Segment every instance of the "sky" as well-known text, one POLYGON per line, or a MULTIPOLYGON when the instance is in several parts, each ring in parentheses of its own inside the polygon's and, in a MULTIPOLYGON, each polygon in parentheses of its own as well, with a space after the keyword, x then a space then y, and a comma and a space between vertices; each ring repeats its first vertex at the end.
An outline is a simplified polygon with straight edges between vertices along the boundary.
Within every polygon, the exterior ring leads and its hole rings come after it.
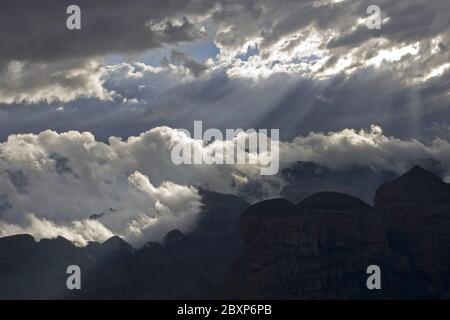
POLYGON ((280 129, 280 166, 287 167, 296 161, 313 161, 334 169, 355 165, 400 173, 424 159, 433 159, 442 165, 445 179, 450 180, 450 15, 448 0, 160 0, 76 0, 0 0, 0 236, 27 232, 39 239, 63 235, 78 245, 85 245, 89 241, 102 241, 116 233, 137 246, 149 240, 159 241, 172 228, 188 231, 193 228, 202 204, 200 189, 237 194, 251 201, 277 196, 286 182, 280 176, 262 177, 255 166, 221 165, 178 166, 170 162, 170 152, 176 142, 195 145, 203 151, 207 146, 176 129, 192 130, 194 121, 201 120, 205 128, 280 129), (77 4, 81 10, 81 30, 69 30, 66 25, 68 5, 77 4), (367 10, 372 4, 381 8, 380 29, 369 28, 371 13, 367 10), (89 219, 94 214, 101 214, 101 219, 89 219))

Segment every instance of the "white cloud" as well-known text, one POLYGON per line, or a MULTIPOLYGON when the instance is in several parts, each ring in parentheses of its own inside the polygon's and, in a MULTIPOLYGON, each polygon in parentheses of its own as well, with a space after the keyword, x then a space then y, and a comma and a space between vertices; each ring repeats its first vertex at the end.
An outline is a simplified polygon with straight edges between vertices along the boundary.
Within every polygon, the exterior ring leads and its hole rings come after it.
POLYGON ((60 236, 65 238, 78 246, 86 246, 90 241, 102 242, 113 236, 113 233, 98 221, 89 219, 72 221, 69 225, 58 225, 51 221, 41 218, 36 217, 34 214, 27 214, 25 217, 27 222, 23 225, 5 223, 0 221, 0 237, 5 236, 19 234, 30 234, 38 241, 42 239, 51 239, 60 236))
POLYGON ((128 179, 129 181, 136 189, 155 201, 154 206, 152 210, 145 210, 127 224, 127 232, 126 239, 134 243, 142 244, 149 240, 158 241, 162 239, 167 232, 174 229, 178 229, 186 232, 191 230, 195 223, 198 214, 201 209, 201 198, 197 190, 193 187, 181 186, 171 182, 164 182, 159 188, 155 188, 150 182, 148 177, 136 170, 128 179))
POLYGON ((70 61, 65 63, 57 62, 39 63, 23 61, 12 61, 7 64, 0 78, 0 103, 8 104, 17 103, 37 103, 43 101, 50 103, 55 101, 66 102, 72 101, 81 97, 87 97, 96 98, 102 100, 110 100, 115 93, 109 91, 104 88, 102 76, 105 70, 97 60, 87 60, 85 61, 70 61))
MULTIPOLYGON (((160 240, 164 234, 175 227, 187 232, 194 223, 196 215, 200 210, 201 199, 196 189, 167 182, 161 171, 169 164, 170 158, 164 159, 165 140, 163 127, 125 142, 112 137, 109 145, 99 142, 89 133, 70 132, 58 134, 49 130, 38 135, 11 135, 7 142, 0 145, 0 154, 2 158, 0 169, 1 174, 0 190, 1 200, 8 204, 0 214, 0 220, 9 227, 3 230, 11 230, 11 224, 26 225, 26 212, 32 212, 40 219, 51 221, 52 226, 58 226, 59 233, 65 226, 88 219, 92 214, 104 213, 100 222, 113 233, 118 234, 135 243, 139 237, 131 233, 127 226, 134 223, 141 215, 147 215, 155 220, 151 227, 153 232, 145 231, 150 225, 139 225, 139 231, 146 234, 147 239, 160 240), (148 174, 156 172, 155 178, 159 186, 153 185, 145 175, 135 170, 139 168, 148 174)), ((50 235, 36 230, 37 235, 50 235)), ((77 231, 72 228, 71 232, 77 231)))
MULTIPOLYGON (((201 198, 197 188, 239 194, 255 200, 277 195, 284 184, 280 177, 262 177, 258 165, 173 165, 169 153, 178 142, 194 145, 203 152, 209 152, 219 140, 211 144, 205 144, 187 137, 185 133, 166 127, 158 127, 125 141, 111 137, 108 144, 96 140, 92 134, 73 131, 59 134, 52 131, 46 131, 39 134, 11 135, 8 140, 0 145, 0 221, 0 236, 25 232, 33 234, 37 238, 64 236, 82 246, 92 240, 100 241, 114 233, 137 245, 149 240, 160 240, 165 233, 175 228, 188 232, 195 224, 197 215, 201 208, 201 198), (95 213, 104 213, 98 222, 88 218, 95 213)), ((286 167, 296 161, 313 161, 333 169, 354 165, 370 166, 375 170, 389 170, 402 173, 413 165, 427 159, 433 159, 442 163, 446 176, 450 176, 450 143, 438 138, 428 145, 416 140, 402 140, 384 135, 380 127, 374 125, 369 131, 348 129, 327 133, 311 133, 306 136, 299 136, 291 142, 283 142, 280 146, 281 167, 286 167)))
MULTIPOLYGON (((93 214, 101 214, 100 224, 92 225, 101 227, 101 235, 106 231, 123 236, 127 240, 137 245, 149 240, 159 240, 169 231, 176 228, 186 232, 194 226, 201 207, 201 198, 196 187, 237 194, 241 188, 260 179, 259 167, 248 165, 225 166, 194 165, 174 165, 169 152, 178 143, 193 145, 202 152, 210 152, 214 144, 204 145, 199 141, 188 138, 183 132, 166 127, 159 127, 127 140, 111 137, 108 144, 96 140, 92 134, 72 131, 60 134, 48 130, 37 135, 31 134, 11 135, 6 142, 0 144, 0 202, 1 235, 7 235, 13 232, 28 232, 39 238, 65 234, 80 245, 93 238, 81 234, 79 239, 72 235, 80 229, 74 227, 81 223, 91 225, 87 220, 93 214), (30 227, 27 212, 32 212, 36 217, 30 227)), ((266 182, 261 179, 261 193, 266 195, 274 191, 271 179, 266 182)))
POLYGON ((417 162, 427 159, 434 159, 440 161, 450 169, 450 146, 447 141, 437 139, 430 145, 426 145, 416 140, 403 140, 392 137, 388 137, 384 135, 382 130, 379 126, 373 125, 369 131, 362 130, 346 129, 337 132, 323 133, 311 133, 306 136, 300 136, 294 139, 292 143, 286 143, 281 146, 282 159, 286 161, 312 161, 336 169, 354 165, 368 166, 380 170, 390 170, 398 173, 402 173, 417 162))

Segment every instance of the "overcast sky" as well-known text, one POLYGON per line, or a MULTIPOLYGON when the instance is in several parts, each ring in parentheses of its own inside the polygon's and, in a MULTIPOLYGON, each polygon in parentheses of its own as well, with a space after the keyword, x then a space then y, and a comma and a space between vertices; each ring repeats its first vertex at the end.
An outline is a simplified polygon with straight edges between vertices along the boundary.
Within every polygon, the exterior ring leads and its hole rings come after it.
POLYGON ((0 0, 0 176, 0 235, 28 232, 39 238, 63 234, 81 245, 90 240, 102 240, 115 233, 137 242, 149 239, 158 239, 172 227, 190 229, 201 202, 197 187, 239 194, 256 186, 261 196, 277 194, 284 183, 275 177, 264 181, 253 168, 221 167, 178 168, 166 159, 174 140, 181 139, 176 128, 192 129, 194 120, 203 120, 205 128, 279 128, 284 143, 281 147, 282 166, 298 160, 314 161, 332 167, 359 164, 400 172, 421 159, 430 158, 442 162, 449 177, 450 154, 450 13, 448 0, 136 0, 116 0, 0 0), (68 30, 66 7, 76 3, 81 9, 81 30, 68 30), (369 29, 367 7, 377 4, 381 9, 381 29, 369 29), (85 219, 98 212, 109 212, 101 222, 85 219))

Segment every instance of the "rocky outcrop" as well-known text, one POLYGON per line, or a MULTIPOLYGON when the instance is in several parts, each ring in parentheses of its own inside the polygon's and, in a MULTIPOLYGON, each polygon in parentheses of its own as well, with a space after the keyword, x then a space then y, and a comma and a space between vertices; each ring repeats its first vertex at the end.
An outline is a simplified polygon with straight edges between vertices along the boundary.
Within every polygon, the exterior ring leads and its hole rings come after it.
POLYGON ((80 249, 64 238, 36 241, 29 235, 19 235, 0 239, 0 298, 31 299, 189 299, 224 298, 273 299, 362 299, 381 298, 385 299, 450 298, 450 187, 435 175, 419 167, 415 167, 404 175, 381 185, 376 193, 373 207, 355 197, 335 192, 321 192, 307 197, 296 205, 286 199, 272 199, 251 205, 235 196, 201 191, 204 205, 196 229, 186 234, 176 229, 168 233, 162 243, 150 242, 140 249, 133 248, 119 237, 113 237, 102 244, 92 243, 80 249), (66 267, 72 263, 82 268, 82 291, 69 291, 66 287, 66 267), (374 264, 380 266, 382 273, 382 290, 371 291, 366 287, 367 267, 374 264))
POLYGON ((450 186, 431 173, 415 165, 414 168, 396 180, 383 184, 376 193, 375 204, 378 210, 384 214, 386 222, 389 246, 398 261, 393 268, 398 277, 393 277, 393 286, 397 287, 415 297, 439 297, 450 294, 450 186))
POLYGON ((236 269, 239 297, 255 299, 266 298, 356 298, 362 296, 362 288, 365 284, 364 276, 366 268, 371 264, 381 264, 386 246, 384 228, 381 215, 372 208, 358 199, 339 193, 324 192, 309 197, 295 206, 285 200, 276 199, 264 202, 251 207, 242 215, 241 221, 243 238, 245 245, 240 261, 236 269), (261 215, 256 214, 261 210, 261 215))
POLYGON ((134 290, 134 298, 145 299, 189 299, 226 298, 228 293, 226 284, 232 279, 232 267, 241 250, 241 240, 239 232, 239 215, 249 206, 247 202, 235 196, 216 193, 203 190, 201 194, 205 205, 200 215, 198 225, 194 231, 184 234, 177 230, 173 230, 166 235, 162 244, 156 243, 149 243, 137 252, 129 273, 132 277, 132 286, 134 290))
POLYGON ((437 298, 450 297, 450 186, 431 173, 417 166, 400 177, 384 184, 377 190, 373 208, 357 198, 338 193, 323 192, 308 197, 296 205, 280 199, 263 202, 250 207, 241 217, 241 228, 244 247, 240 261, 236 266, 236 279, 238 296, 242 298, 340 298, 437 298), (369 291, 366 286, 366 268, 373 264, 381 266, 384 287, 379 291, 369 291))
POLYGON ((224 297, 223 285, 231 278, 231 268, 241 249, 241 243, 238 226, 239 216, 248 205, 246 201, 234 196, 205 191, 201 191, 204 206, 199 215, 198 225, 194 231, 184 234, 178 230, 169 231, 162 243, 150 242, 138 249, 133 248, 120 237, 115 236, 102 243, 92 243, 82 248, 77 247, 64 238, 46 239, 36 242, 30 235, 22 235, 0 238, 0 299, 162 299, 224 297), (66 283, 68 276, 65 271, 69 265, 79 265, 82 273, 82 290, 67 290, 66 283))

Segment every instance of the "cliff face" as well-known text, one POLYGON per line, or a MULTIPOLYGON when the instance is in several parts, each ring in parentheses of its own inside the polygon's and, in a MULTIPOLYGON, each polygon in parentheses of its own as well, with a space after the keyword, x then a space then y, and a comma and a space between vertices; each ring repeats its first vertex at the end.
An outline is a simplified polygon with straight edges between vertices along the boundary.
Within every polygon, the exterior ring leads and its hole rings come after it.
POLYGON ((363 296, 362 290, 365 283, 366 268, 372 264, 383 264, 386 242, 382 216, 375 210, 358 199, 343 194, 323 192, 309 197, 295 206, 291 204, 283 207, 277 205, 281 200, 266 201, 260 210, 266 212, 263 217, 256 214, 255 209, 251 207, 241 216, 242 235, 245 246, 237 270, 237 281, 242 298, 357 298, 363 296), (288 216, 283 209, 291 212, 288 216))
POLYGON ((396 180, 383 184, 376 193, 375 204, 378 210, 383 213, 386 222, 389 247, 398 260, 397 266, 393 266, 394 271, 400 276, 393 278, 395 285, 405 289, 411 294, 417 296, 431 297, 450 296, 450 186, 429 172, 417 166, 410 171, 396 180), (401 274, 408 281, 402 281, 401 274))
POLYGON ((186 235, 176 229, 168 233, 162 243, 149 242, 143 248, 135 249, 118 237, 114 237, 102 244, 92 243, 83 249, 62 238, 35 242, 31 236, 21 235, 0 239, 0 298, 57 299, 102 299, 109 298, 154 299, 240 298, 257 299, 360 299, 383 298, 450 298, 450 187, 433 174, 417 166, 397 179, 384 183, 377 191, 373 207, 354 197, 340 193, 324 192, 309 196, 296 205, 284 199, 267 200, 250 206, 238 197, 202 191, 204 207, 195 230, 186 235), (80 265, 82 272, 82 291, 69 291, 66 287, 66 267, 73 264, 80 265), (381 267, 381 290, 367 290, 367 268, 370 264, 381 267))
POLYGON ((240 261, 236 266, 236 290, 241 298, 340 298, 437 298, 450 297, 450 187, 433 174, 417 166, 410 171, 396 179, 381 186, 376 192, 375 207, 371 207, 360 200, 344 194, 324 192, 308 197, 296 205, 280 200, 266 201, 251 207, 241 216, 241 229, 244 246, 240 261), (373 264, 380 266, 382 274, 382 290, 369 291, 366 286, 367 267, 373 264))
POLYGON ((246 201, 234 196, 202 191, 204 207, 200 214, 197 229, 187 235, 177 230, 169 232, 162 243, 149 242, 143 248, 135 249, 118 237, 114 237, 101 244, 92 242, 86 247, 80 249, 64 238, 46 239, 36 242, 30 235, 22 235, 0 238, 0 299, 177 299, 223 297, 223 286, 231 277, 231 267, 240 251, 241 245, 238 226, 239 216, 248 205, 246 201), (67 275, 66 270, 69 265, 78 265, 81 269, 81 282, 82 290, 68 290, 66 286, 67 275))

